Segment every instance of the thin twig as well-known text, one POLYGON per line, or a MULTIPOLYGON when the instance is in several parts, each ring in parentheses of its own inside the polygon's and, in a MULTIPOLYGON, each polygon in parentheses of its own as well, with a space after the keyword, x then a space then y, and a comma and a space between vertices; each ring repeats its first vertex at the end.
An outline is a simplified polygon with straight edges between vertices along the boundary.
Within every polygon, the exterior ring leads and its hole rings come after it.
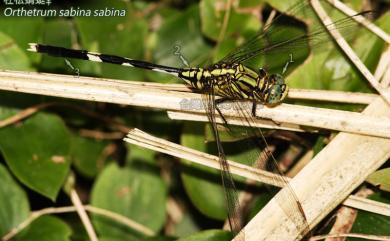
POLYGON ((343 37, 342 36, 337 29, 328 27, 333 25, 331 19, 324 10, 318 0, 311 0, 311 4, 313 8, 321 20, 324 25, 332 36, 336 42, 351 61, 364 77, 368 80, 372 87, 376 89, 384 99, 388 103, 390 104, 390 90, 386 88, 383 88, 371 73, 368 69, 362 62, 343 37))
POLYGON ((356 16, 357 13, 357 12, 350 8, 346 5, 338 0, 327 0, 328 2, 338 9, 344 13, 349 16, 355 16, 357 17, 352 18, 364 26, 373 33, 384 40, 387 44, 390 44, 390 36, 380 28, 378 27, 374 24, 363 17, 364 16, 356 16))
POLYGON ((93 226, 89 218, 75 189, 72 189, 70 192, 70 198, 72 202, 72 203, 75 207, 78 214, 85 228, 89 238, 92 241, 98 241, 98 238, 95 231, 93 226))
POLYGON ((10 117, 3 120, 0 120, 0 128, 2 128, 8 125, 10 125, 22 120, 28 117, 45 108, 51 105, 53 105, 53 103, 43 103, 45 104, 41 104, 30 107, 25 109, 10 117))
MULTIPOLYGON (((14 228, 1 238, 2 241, 7 241, 11 239, 35 220, 40 217, 44 215, 53 214, 57 214, 73 212, 77 211, 75 206, 68 206, 64 207, 53 207, 47 208, 32 212, 28 218, 21 223, 15 228, 14 228)), ((148 236, 152 236, 155 234, 152 230, 124 216, 105 209, 99 208, 89 205, 82 206, 88 211, 111 219, 116 221, 129 227, 143 234, 148 236)))

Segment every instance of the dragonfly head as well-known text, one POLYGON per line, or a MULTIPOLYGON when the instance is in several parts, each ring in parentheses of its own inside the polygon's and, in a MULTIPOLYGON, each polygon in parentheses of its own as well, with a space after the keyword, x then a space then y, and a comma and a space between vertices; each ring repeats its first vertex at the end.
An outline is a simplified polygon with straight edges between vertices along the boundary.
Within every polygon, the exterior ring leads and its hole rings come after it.
POLYGON ((268 105, 275 105, 281 102, 286 97, 288 92, 288 88, 286 84, 285 83, 284 78, 282 75, 278 74, 273 74, 269 76, 269 80, 271 84, 268 89, 267 92, 265 103, 268 105))

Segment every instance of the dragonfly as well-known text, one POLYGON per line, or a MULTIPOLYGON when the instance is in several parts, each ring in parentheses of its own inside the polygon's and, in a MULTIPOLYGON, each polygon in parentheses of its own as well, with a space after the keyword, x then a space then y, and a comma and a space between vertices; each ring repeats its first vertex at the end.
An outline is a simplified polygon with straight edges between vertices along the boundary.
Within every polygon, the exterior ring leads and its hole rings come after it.
MULTIPOLYGON (((273 22, 242 45, 232 51, 219 61, 205 67, 172 67, 115 55, 72 49, 49 45, 34 43, 29 44, 29 51, 48 55, 56 57, 80 59, 90 61, 112 64, 164 73, 181 79, 192 89, 203 94, 204 107, 211 125, 217 148, 227 208, 228 219, 231 230, 238 233, 242 227, 241 209, 237 196, 237 189, 231 173, 229 167, 217 124, 216 117, 220 116, 224 124, 229 128, 228 122, 219 108, 220 104, 229 101, 235 102, 240 101, 247 101, 253 104, 249 111, 236 103, 235 108, 247 123, 249 127, 256 116, 257 105, 275 106, 283 102, 288 93, 288 87, 285 76, 286 70, 291 60, 287 61, 282 71, 278 73, 271 73, 264 68, 256 69, 246 65, 247 61, 259 56, 267 56, 279 52, 293 53, 294 49, 298 49, 310 42, 312 47, 320 44, 329 37, 324 27, 319 27, 309 32, 301 33, 292 37, 287 35, 284 37, 284 32, 274 28, 281 20, 278 16, 273 22)), ((289 193, 285 200, 281 200, 283 207, 297 226, 303 227, 302 237, 309 232, 309 226, 303 209, 298 199, 288 181, 284 180, 289 193)), ((369 13, 365 12, 354 16, 344 17, 333 22, 328 28, 341 30, 350 28, 354 22, 353 17, 364 16, 369 13)), ((279 169, 276 159, 271 152, 265 151, 266 155, 270 160, 268 164, 272 170, 281 175, 283 181, 282 173, 279 169)), ((255 141, 254 146, 261 142, 268 145, 260 128, 251 128, 255 141)), ((293 7, 285 14, 290 16, 299 9, 309 7, 306 1, 302 1, 293 7)))

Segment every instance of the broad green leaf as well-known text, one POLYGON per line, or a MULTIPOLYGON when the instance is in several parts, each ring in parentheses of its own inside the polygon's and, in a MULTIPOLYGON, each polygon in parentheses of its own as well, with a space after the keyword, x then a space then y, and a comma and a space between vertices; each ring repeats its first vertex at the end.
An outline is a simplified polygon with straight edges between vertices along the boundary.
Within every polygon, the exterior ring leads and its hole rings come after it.
POLYGON ((17 241, 71 241, 70 236, 72 231, 68 225, 63 221, 59 218, 52 216, 45 215, 35 220, 23 231, 16 238, 17 241))
POLYGON ((180 237, 184 237, 189 235, 187 234, 190 234, 198 232, 202 229, 201 228, 196 222, 191 214, 191 212, 184 212, 181 219, 180 220, 175 226, 175 236, 180 237))
POLYGON ((385 168, 375 172, 368 176, 369 177, 365 180, 374 186, 378 186, 382 190, 390 192, 390 168, 385 168))
MULTIPOLYGON (((122 168, 119 167, 115 164, 108 165, 100 174, 93 188, 92 195, 92 205, 118 213, 144 225, 157 232, 165 222, 166 188, 159 175, 157 167, 148 157, 144 150, 144 154, 136 155, 130 160, 128 165, 122 168)), ((114 237, 133 238, 137 235, 135 231, 125 227, 111 220, 94 215, 94 222, 98 231, 103 235, 114 237)), ((137 148, 132 145, 132 150, 137 148)))
MULTIPOLYGON (((205 60, 211 49, 203 37, 200 28, 199 9, 197 5, 193 5, 183 12, 179 12, 167 18, 163 23, 158 31, 154 34, 156 44, 153 53, 154 59, 156 63, 169 66, 177 67, 181 67, 196 66, 201 64, 205 60)), ((148 77, 157 82, 165 82, 173 80, 173 77, 157 73, 148 73, 148 77)))
POLYGON ((30 61, 27 56, 25 51, 18 46, 14 39, 11 38, 0 30, 0 69, 19 70, 32 70, 30 61))
MULTIPOLYGON (((314 52, 314 55, 289 76, 286 79, 288 84, 293 87, 298 88, 326 89, 350 91, 368 91, 368 84, 361 76, 351 65, 347 59, 343 55, 338 47, 334 47, 332 51, 326 51, 314 52)), ((355 39, 349 32, 349 38, 354 40, 351 47, 355 48, 357 54, 361 59, 370 69, 374 69, 379 59, 379 54, 383 47, 383 43, 380 40, 363 28, 361 31, 356 31, 355 39)), ((385 31, 389 31, 387 21, 390 15, 390 14, 384 14, 378 22, 378 26, 384 28, 385 31)))
MULTIPOLYGON (((82 47, 88 50, 108 54, 117 55, 134 59, 143 59, 144 51, 144 46, 146 35, 148 28, 147 22, 132 8, 130 4, 120 1, 99 0, 94 2, 93 9, 103 9, 107 8, 123 9, 127 11, 127 17, 122 17, 118 16, 114 17, 77 17, 75 21, 80 34, 82 47)), ((145 70, 138 69, 109 64, 89 63, 94 65, 98 64, 101 69, 101 75, 104 77, 144 81, 145 70)), ((91 8, 91 5, 86 5, 87 8, 91 8)))
MULTIPOLYGON (((176 238, 161 236, 152 236, 154 237, 150 237, 139 239, 127 239, 126 241, 161 241, 172 241, 177 240, 176 238)), ((99 241, 123 241, 123 238, 119 237, 110 237, 102 236, 104 237, 99 237, 99 241)))
MULTIPOLYGON (((41 42, 43 26, 44 21, 42 17, 10 17, 0 16, 0 33, 6 34, 8 36, 15 42, 23 54, 27 54, 28 43, 41 42)), ((39 55, 30 54, 26 55, 32 60, 34 60, 34 64, 39 59, 39 55)), ((32 70, 29 64, 26 69, 22 69, 23 66, 16 68, 19 70, 32 70)), ((21 57, 17 55, 12 55, 8 60, 10 61, 12 58, 17 59, 21 57)))
POLYGON ((4 236, 4 235, 24 221, 28 217, 29 213, 29 205, 26 193, 11 176, 7 169, 0 163, 0 202, 1 206, 0 211, 0 236, 4 236))
POLYGON ((202 0, 200 3, 200 13, 202 24, 202 32, 208 37, 214 40, 218 40, 221 34, 228 36, 236 35, 238 33, 247 33, 253 34, 260 29, 259 22, 255 15, 248 13, 239 13, 233 3, 230 10, 230 15, 226 25, 225 34, 220 32, 225 30, 223 28, 224 25, 226 10, 228 7, 228 2, 230 1, 224 0, 220 1, 206 0, 202 0))
MULTIPOLYGON (((226 208, 226 199, 225 199, 222 187, 220 171, 189 162, 182 159, 183 163, 185 163, 186 167, 181 175, 186 192, 192 202, 200 212, 209 217, 221 220, 226 219, 227 215, 226 208)), ((181 138, 181 144, 183 145, 203 152, 210 153, 208 148, 204 140, 204 125, 197 123, 186 123, 181 138)))
MULTIPOLYGON (((216 219, 225 220, 227 215, 226 200, 222 186, 221 175, 220 171, 182 160, 186 164, 186 168, 182 175, 184 186, 188 195, 195 206, 205 215, 216 219)), ((241 131, 245 129, 237 128, 233 128, 238 133, 229 133, 222 131, 222 137, 228 141, 221 143, 225 154, 228 160, 248 165, 252 165, 259 157, 261 150, 252 138, 256 133, 248 132, 248 138, 242 139, 241 131), (233 136, 228 137, 229 134, 233 136)), ((186 123, 181 139, 181 144, 188 147, 204 152, 218 156, 216 141, 206 142, 205 133, 210 132, 209 127, 204 128, 204 124, 194 123, 186 123)), ((239 192, 243 178, 233 175, 236 187, 239 192)))
MULTIPOLYGON (((359 210, 358 215, 354 223, 351 233, 357 233, 377 235, 390 236, 390 217, 382 215, 359 210)), ((390 202, 389 195, 381 195, 379 192, 369 197, 369 199, 389 204, 390 202)), ((358 241, 362 241, 367 239, 348 238, 348 240, 358 241)))
POLYGON ((62 120, 58 117, 52 114, 38 113, 25 121, 0 129, 0 149, 8 165, 15 176, 25 185, 39 193, 54 201, 64 181, 69 170, 70 162, 68 157, 70 144, 70 137, 67 129, 62 120))
POLYGON ((106 160, 103 151, 107 143, 106 142, 78 136, 72 136, 71 151, 72 163, 79 172, 85 176, 93 178, 92 177, 96 176, 99 171, 103 168, 106 160))
MULTIPOLYGON (((62 47, 72 47, 72 32, 74 29, 71 22, 65 19, 51 19, 45 22, 43 38, 42 43, 45 44, 62 47)), ((75 74, 75 72, 72 68, 68 66, 63 58, 49 56, 45 54, 31 53, 32 55, 36 55, 42 58, 40 65, 41 69, 46 72, 52 72, 57 73, 61 72, 64 73, 75 74)), ((73 63, 73 60, 69 59, 69 61, 73 63)), ((72 64, 75 66, 77 64, 72 64)))
POLYGON ((226 231, 218 230, 209 230, 201 232, 200 232, 190 236, 183 238, 179 239, 178 241, 219 241, 230 240, 233 238, 232 234, 226 231))

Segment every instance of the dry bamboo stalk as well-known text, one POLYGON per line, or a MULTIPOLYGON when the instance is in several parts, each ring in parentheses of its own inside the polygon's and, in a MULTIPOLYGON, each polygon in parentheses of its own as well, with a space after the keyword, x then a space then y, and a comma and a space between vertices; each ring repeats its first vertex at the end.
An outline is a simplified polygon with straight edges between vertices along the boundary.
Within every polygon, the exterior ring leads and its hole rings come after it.
MULTIPOLYGON (((257 119, 251 122, 251 126, 256 127, 273 129, 288 130, 292 131, 301 132, 309 131, 309 129, 299 125, 287 123, 276 123, 271 120, 261 119, 257 119)), ((168 117, 173 120, 185 120, 194 121, 209 122, 209 121, 206 115, 202 113, 191 113, 175 111, 167 111, 168 117)), ((241 118, 225 117, 229 124, 238 126, 247 125, 247 123, 243 122, 241 118)), ((215 117, 217 123, 222 124, 224 123, 221 117, 219 115, 215 117)))
POLYGON ((390 205, 388 204, 383 203, 364 198, 353 195, 350 195, 343 203, 343 205, 351 207, 358 209, 365 210, 370 212, 379 214, 387 216, 390 216, 390 205))
MULTIPOLYGON (((290 181, 291 185, 299 199, 310 227, 313 227, 358 186, 371 173, 383 164, 390 156, 390 140, 383 138, 363 136, 345 133, 340 133, 298 174, 290 181)), ((289 189, 283 188, 248 224, 244 229, 246 240, 298 240, 302 238, 304 228, 295 226, 295 224, 283 210, 278 203, 278 200, 289 193, 289 189)), ((338 33, 330 31, 342 48, 346 48, 349 56, 353 62, 369 80, 372 85, 380 92, 384 99, 377 99, 368 106, 363 113, 374 116, 390 116, 390 107, 385 101, 389 100, 388 89, 379 85, 372 75, 361 62, 338 33)), ((312 0, 312 4, 317 13, 323 21, 325 25, 329 25, 329 19, 324 11, 316 0, 312 0)))
MULTIPOLYGON (((194 108, 186 109, 186 101, 201 103, 201 98, 200 94, 177 91, 161 90, 148 84, 143 84, 139 82, 135 84, 125 81, 121 81, 102 79, 61 75, 31 73, 27 72, 16 72, 4 71, 0 73, 0 89, 6 90, 85 100, 131 105, 180 111, 188 111, 196 113, 205 113, 204 108, 194 108)), ((281 104, 272 108, 263 106, 259 106, 257 112, 258 117, 267 119, 277 123, 289 124, 293 126, 302 125, 313 127, 370 135, 386 137, 390 137, 390 122, 388 118, 378 117, 372 117, 353 112, 335 110, 294 105, 285 104, 281 104)), ((222 112, 228 116, 237 118, 241 117, 234 109, 228 110, 222 109, 222 112)))
MULTIPOLYGON (((113 88, 112 92, 107 92, 112 95, 113 101, 123 104, 120 99, 116 99, 118 93, 114 90, 119 88, 132 89, 130 88, 138 89, 164 91, 174 91, 178 93, 194 93, 191 89, 182 84, 164 84, 147 82, 131 81, 124 81, 111 79, 87 77, 79 77, 68 75, 53 74, 29 72, 16 71, 0 70, 0 89, 27 93, 40 94, 52 96, 69 97, 71 88, 77 88, 81 94, 74 93, 76 99, 94 100, 84 88, 94 90, 101 88, 113 88), (49 84, 45 89, 45 83, 49 84), (66 92, 61 93, 62 90, 66 92), (55 92, 51 92, 53 89, 55 92)), ((369 104, 379 95, 373 94, 323 90, 297 89, 290 89, 288 97, 292 99, 300 99, 324 101, 360 104, 369 104)), ((95 101, 103 101, 97 96, 95 101)))
MULTIPOLYGON (((133 144, 159 152, 167 154, 178 158, 182 158, 195 163, 219 170, 220 170, 219 158, 215 156, 173 143, 163 139, 155 137, 137 129, 132 129, 124 140, 129 143, 133 144)), ((265 171, 238 163, 232 161, 228 161, 230 167, 230 171, 234 174, 245 178, 249 180, 269 184, 278 187, 282 187, 292 179, 288 177, 284 177, 287 182, 281 182, 281 177, 277 174, 265 171)), ((343 204, 350 207, 372 212, 378 214, 390 216, 390 205, 350 195, 344 202, 343 204)))
POLYGON ((320 90, 300 89, 290 89, 288 94, 288 98, 295 99, 313 100, 322 101, 337 102, 341 103, 364 104, 368 104, 372 102, 378 95, 374 94, 364 93, 359 93, 339 91, 320 90))
MULTIPOLYGON (((382 138, 363 136, 345 133, 340 133, 299 173, 289 182, 301 203, 305 212, 310 227, 314 227, 324 217, 336 206, 340 203, 359 185, 364 181, 367 176, 383 164, 390 156, 390 140, 382 138)), ((288 190, 282 189, 248 224, 244 229, 246 240, 298 240, 303 230, 298 230, 294 224, 279 206, 278 200, 285 195, 288 190)), ((377 99, 374 103, 370 104, 368 108, 364 111, 366 114, 390 116, 390 108, 383 100, 377 99)))
MULTIPOLYGON (((374 117, 354 112, 317 108, 304 106, 285 104, 281 104, 272 108, 267 107, 257 108, 256 115, 264 119, 254 120, 251 122, 251 126, 260 127, 272 126, 272 128, 277 128, 290 130, 299 129, 304 130, 304 127, 300 127, 297 125, 312 127, 329 129, 352 133, 390 138, 390 120, 386 117, 374 117), (279 125, 279 123, 291 124, 287 126, 279 125)), ((220 109, 229 124, 242 125, 247 125, 246 121, 242 119, 238 119, 238 122, 235 121, 229 122, 230 118, 228 117, 240 117, 235 109, 220 109)), ((199 114, 187 113, 182 113, 179 115, 171 115, 176 119, 177 119, 192 120, 207 121, 207 118, 199 118, 199 114)))

